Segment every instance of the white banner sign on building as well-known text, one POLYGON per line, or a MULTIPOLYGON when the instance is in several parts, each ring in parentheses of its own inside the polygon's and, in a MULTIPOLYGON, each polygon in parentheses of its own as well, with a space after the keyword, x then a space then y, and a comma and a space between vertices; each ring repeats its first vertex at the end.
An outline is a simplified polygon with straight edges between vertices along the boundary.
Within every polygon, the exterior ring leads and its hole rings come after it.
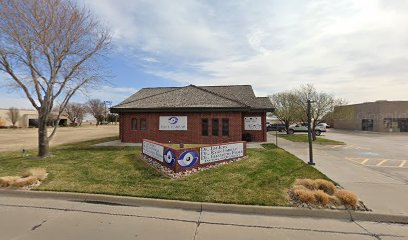
POLYGON ((244 130, 262 130, 262 118, 260 117, 244 117, 244 130))
POLYGON ((144 154, 153 158, 161 162, 163 162, 164 148, 163 146, 150 142, 147 141, 143 141, 143 152, 144 154))
POLYGON ((159 123, 159 130, 187 130, 187 116, 160 116, 159 123))
POLYGON ((244 143, 235 143, 231 144, 228 144, 215 146, 203 147, 200 148, 200 164, 202 164, 220 161, 229 159, 238 158, 244 156, 244 143))

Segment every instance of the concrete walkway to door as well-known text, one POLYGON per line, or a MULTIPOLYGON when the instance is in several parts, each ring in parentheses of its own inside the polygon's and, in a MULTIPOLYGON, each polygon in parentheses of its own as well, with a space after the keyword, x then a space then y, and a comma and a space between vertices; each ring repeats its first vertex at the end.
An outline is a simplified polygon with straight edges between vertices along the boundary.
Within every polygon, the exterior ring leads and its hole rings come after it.
MULTIPOLYGON (((315 167, 322 172, 345 188, 350 190, 356 193, 364 203, 376 213, 408 215, 408 166, 401 166, 408 157, 405 146, 408 141, 408 135, 385 135, 369 133, 338 131, 331 131, 325 134, 325 137, 335 140, 344 141, 347 145, 327 145, 313 144, 316 165, 315 167), (367 165, 370 161, 374 164, 367 165)), ((278 138, 278 146, 295 155, 304 161, 308 163, 308 145, 304 143, 293 142, 278 138)), ((275 136, 272 132, 268 134, 269 142, 275 143, 275 136)))

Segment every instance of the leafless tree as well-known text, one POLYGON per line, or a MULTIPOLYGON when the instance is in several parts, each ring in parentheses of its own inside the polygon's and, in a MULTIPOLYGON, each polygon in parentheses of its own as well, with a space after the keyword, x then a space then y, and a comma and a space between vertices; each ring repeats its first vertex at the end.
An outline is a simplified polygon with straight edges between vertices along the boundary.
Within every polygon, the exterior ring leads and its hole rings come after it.
POLYGON ((17 88, 22 90, 39 115, 38 138, 39 147, 38 156, 43 158, 49 154, 49 142, 55 134, 58 124, 56 124, 51 134, 47 134, 47 126, 48 116, 57 102, 60 106, 57 118, 61 116, 63 110, 74 94, 102 79, 104 77, 101 58, 110 45, 110 34, 87 9, 70 0, 0 0, 0 71, 6 73, 17 88))
POLYGON ((17 122, 20 119, 21 115, 20 117, 20 112, 18 108, 12 107, 8 109, 7 115, 10 121, 12 122, 13 128, 15 127, 17 122))
POLYGON ((72 123, 73 126, 81 125, 84 117, 86 113, 86 107, 84 104, 78 103, 68 103, 65 108, 63 112, 63 116, 67 117, 72 123))
POLYGON ((311 100, 312 102, 311 112, 313 140, 316 140, 316 126, 319 124, 322 117, 331 112, 334 111, 334 107, 340 105, 343 101, 343 100, 336 98, 332 95, 324 92, 320 92, 311 84, 307 84, 295 90, 296 98, 296 102, 298 106, 302 109, 304 119, 307 119, 308 114, 307 111, 307 100, 311 100))
POLYGON ((286 91, 288 92, 284 92, 273 94, 270 98, 275 108, 274 114, 285 126, 287 134, 288 132, 289 134, 289 125, 301 119, 302 115, 301 109, 299 107, 297 103, 296 98, 297 97, 293 91, 286 91))
POLYGON ((106 107, 104 103, 99 99, 92 99, 87 102, 87 110, 96 120, 98 125, 104 121, 106 114, 106 107))

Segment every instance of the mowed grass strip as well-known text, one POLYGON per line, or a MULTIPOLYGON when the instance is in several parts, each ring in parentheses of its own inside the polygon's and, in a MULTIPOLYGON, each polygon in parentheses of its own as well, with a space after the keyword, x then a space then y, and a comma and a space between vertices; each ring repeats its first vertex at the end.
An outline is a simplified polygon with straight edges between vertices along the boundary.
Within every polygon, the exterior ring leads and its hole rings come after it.
MULTIPOLYGON (((284 134, 279 134, 278 136, 287 140, 295 142, 308 142, 308 135, 306 134, 288 134, 290 135, 284 134)), ((325 138, 317 136, 316 140, 312 142, 315 142, 313 143, 325 144, 340 145, 344 145, 345 143, 343 142, 325 138)))
POLYGON ((323 174, 294 156, 272 144, 264 145, 265 149, 248 149, 248 158, 244 160, 201 172, 181 179, 172 179, 162 176, 146 164, 140 157, 141 147, 92 147, 91 145, 113 139, 102 139, 97 141, 89 141, 51 149, 52 156, 42 160, 36 160, 21 156, 21 154, 16 152, 0 153, 0 176, 16 175, 29 168, 45 168, 50 175, 36 190, 95 193, 153 198, 206 202, 284 206, 290 205, 286 192, 297 178, 307 178, 314 179, 321 178, 328 179, 323 174))

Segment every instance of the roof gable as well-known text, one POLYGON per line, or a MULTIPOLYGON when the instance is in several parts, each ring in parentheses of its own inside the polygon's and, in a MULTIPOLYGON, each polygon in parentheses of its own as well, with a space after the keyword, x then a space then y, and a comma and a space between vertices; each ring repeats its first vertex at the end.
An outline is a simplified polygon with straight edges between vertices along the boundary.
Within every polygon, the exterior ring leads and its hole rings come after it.
POLYGON ((272 104, 268 98, 264 98, 256 97, 251 86, 247 85, 215 86, 200 86, 191 85, 183 87, 161 88, 143 88, 128 98, 118 105, 111 108, 114 111, 121 111, 126 109, 134 111, 154 110, 185 109, 234 109, 246 111, 247 110, 268 110, 273 111, 273 107, 272 104))

